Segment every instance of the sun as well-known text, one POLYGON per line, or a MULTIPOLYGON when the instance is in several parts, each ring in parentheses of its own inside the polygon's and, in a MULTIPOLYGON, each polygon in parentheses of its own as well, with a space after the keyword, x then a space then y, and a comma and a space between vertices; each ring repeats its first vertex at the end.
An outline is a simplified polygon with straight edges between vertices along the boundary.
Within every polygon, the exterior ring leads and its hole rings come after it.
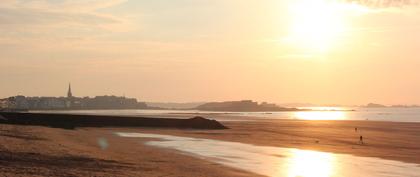
POLYGON ((315 52, 322 53, 326 52, 336 44, 341 36, 345 33, 348 28, 346 12, 348 8, 346 4, 332 1, 322 0, 298 0, 291 3, 289 7, 290 22, 289 33, 285 40, 288 43, 300 49, 310 50, 310 52, 315 52))

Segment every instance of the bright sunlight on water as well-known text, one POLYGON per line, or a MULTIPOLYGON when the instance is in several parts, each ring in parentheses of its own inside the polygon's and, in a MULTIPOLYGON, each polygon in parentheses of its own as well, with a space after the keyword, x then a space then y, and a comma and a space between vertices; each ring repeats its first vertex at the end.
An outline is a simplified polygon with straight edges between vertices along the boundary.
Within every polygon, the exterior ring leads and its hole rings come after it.
POLYGON ((345 120, 346 118, 346 113, 343 111, 305 111, 303 112, 294 112, 294 116, 296 119, 309 120, 345 120))
POLYGON ((118 133, 116 134, 123 137, 140 138, 154 138, 154 140, 148 141, 146 145, 177 150, 177 151, 184 152, 193 156, 206 159, 226 166, 262 175, 273 177, 363 177, 367 176, 372 177, 383 177, 387 176, 402 177, 418 176, 420 173, 420 166, 416 164, 402 162, 369 157, 360 157, 349 155, 288 148, 284 148, 265 146, 259 146, 248 144, 215 140, 164 135, 136 133, 118 133), (155 140, 156 138, 162 141, 155 140))

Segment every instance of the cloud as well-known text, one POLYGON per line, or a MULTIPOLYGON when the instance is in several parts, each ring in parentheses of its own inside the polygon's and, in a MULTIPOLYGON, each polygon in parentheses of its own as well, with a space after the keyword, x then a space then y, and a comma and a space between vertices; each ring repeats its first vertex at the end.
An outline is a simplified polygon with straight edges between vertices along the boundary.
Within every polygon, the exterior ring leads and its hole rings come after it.
POLYGON ((76 12, 85 11, 85 12, 94 11, 100 9, 112 7, 123 3, 127 1, 128 0, 67 0, 65 1, 60 2, 62 3, 54 4, 46 4, 50 6, 48 7, 55 8, 63 8, 67 10, 68 11, 78 11, 76 12))
POLYGON ((84 25, 89 25, 106 24, 117 23, 119 22, 117 18, 102 16, 97 14, 87 13, 77 13, 65 12, 67 13, 46 10, 30 9, 18 9, 4 8, 0 8, 0 10, 2 13, 0 16, 0 24, 3 25, 52 25, 70 23, 84 25))
POLYGON ((106 8, 121 4, 128 0, 60 0, 56 1, 48 0, 28 0, 24 1, 14 0, 2 0, 2 2, 0 5, 1 8, 6 8, 27 9, 50 10, 64 11, 87 12, 94 11, 98 9, 106 8))
POLYGON ((415 6, 419 5, 420 0, 346 0, 346 2, 352 3, 356 3, 362 5, 370 7, 379 8, 399 7, 410 6, 415 6))
POLYGON ((128 22, 124 18, 120 18, 111 14, 97 11, 104 8, 109 8, 125 2, 127 0, 63 0, 59 1, 43 0, 37 1, 31 0, 27 1, 11 0, 3 0, 0 6, 0 39, 17 37, 16 38, 34 38, 42 36, 68 37, 101 34, 101 32, 117 30, 124 30, 127 26, 128 22))
POLYGON ((284 54, 286 55, 281 55, 277 58, 286 59, 308 59, 315 58, 317 57, 312 54, 284 54))

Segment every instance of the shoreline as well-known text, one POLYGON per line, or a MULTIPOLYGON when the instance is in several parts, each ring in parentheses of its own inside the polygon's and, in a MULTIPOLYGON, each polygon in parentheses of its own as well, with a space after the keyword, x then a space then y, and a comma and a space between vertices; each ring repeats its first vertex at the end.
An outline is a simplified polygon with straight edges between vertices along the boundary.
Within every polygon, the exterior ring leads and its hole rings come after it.
POLYGON ((277 119, 275 120, 247 121, 222 121, 222 123, 231 128, 223 131, 215 130, 208 131, 194 130, 187 131, 177 130, 162 130, 144 129, 140 130, 130 129, 113 129, 111 130, 120 131, 125 130, 133 132, 171 135, 189 137, 211 139, 234 142, 238 142, 260 146, 270 146, 301 149, 343 154, 347 154, 364 157, 375 157, 383 159, 394 160, 403 162, 420 164, 420 137, 420 123, 373 121, 341 120, 297 120, 277 119), (361 134, 364 139, 364 145, 359 144, 359 137, 361 134), (358 126, 358 133, 353 129, 358 126))
POLYGON ((114 132, 131 132, 159 134, 211 139, 234 142, 238 142, 260 146, 267 146, 291 148, 310 150, 367 157, 373 157, 404 162, 420 164, 420 123, 368 121, 358 121, 348 120, 344 121, 283 120, 274 120, 244 121, 222 121, 222 123, 231 129, 215 130, 167 128, 137 127, 118 127, 106 128, 84 127, 71 130, 38 126, 29 126, 0 124, 0 173, 9 176, 49 176, 93 176, 166 176, 232 176, 249 177, 258 175, 224 166, 198 157, 183 154, 174 150, 148 146, 143 143, 149 139, 118 137, 114 132), (359 133, 365 137, 365 145, 358 145, 358 139, 359 133), (355 132, 354 127, 358 127, 359 132, 355 132), (104 147, 102 141, 106 142, 104 147))
MULTIPOLYGON (((318 111, 280 112, 247 112, 243 113, 235 112, 180 112, 175 111, 165 112, 139 112, 135 111, 133 112, 125 110, 121 111, 122 110, 101 110, 82 112, 75 111, 73 112, 57 112, 53 111, 47 112, 42 111, 40 112, 34 111, 34 113, 52 113, 67 114, 90 115, 110 115, 117 116, 124 115, 122 116, 145 117, 168 118, 190 118, 193 116, 198 116, 214 118, 219 121, 228 120, 246 120, 248 121, 254 119, 258 120, 265 119, 270 119, 277 120, 281 119, 290 120, 311 120, 311 112, 314 112, 314 116, 322 118, 322 116, 326 116, 325 120, 339 120, 372 121, 399 122, 407 122, 420 123, 420 119, 414 115, 418 113, 409 111, 397 112, 382 112, 386 110, 376 111, 373 109, 366 111, 350 111, 344 110, 324 111, 322 110, 318 111), (395 113, 401 113, 400 117, 395 113)), ((403 109, 407 111, 411 109, 403 109)))
POLYGON ((0 124, 0 176, 76 176, 80 177, 89 176, 120 177, 151 176, 149 177, 177 176, 218 177, 222 176, 255 177, 261 176, 220 165, 197 158, 183 155, 170 150, 161 149, 147 146, 143 144, 144 140, 136 140, 124 139, 116 136, 110 129, 104 128, 80 128, 73 130, 62 129, 39 126, 28 126, 0 124), (101 147, 100 142, 105 140, 107 147, 101 147))

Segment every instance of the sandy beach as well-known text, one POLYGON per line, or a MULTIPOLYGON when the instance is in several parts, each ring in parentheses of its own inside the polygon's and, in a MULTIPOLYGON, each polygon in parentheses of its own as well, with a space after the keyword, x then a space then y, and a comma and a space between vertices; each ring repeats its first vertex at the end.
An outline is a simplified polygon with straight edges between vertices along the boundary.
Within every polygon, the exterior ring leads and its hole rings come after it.
POLYGON ((266 146, 287 147, 322 151, 380 158, 420 164, 420 123, 375 122, 371 121, 314 121, 292 120, 263 120, 259 121, 227 121, 222 123, 230 128, 225 130, 200 130, 156 128, 80 128, 73 130, 35 126, 7 125, 0 124, 0 172, 2 176, 245 176, 259 176, 247 172, 227 167, 203 159, 167 149, 162 149, 144 145, 145 139, 117 137, 114 132, 130 132, 151 133, 204 138, 266 146), (361 146, 358 142, 361 134, 364 138, 365 144, 361 146), (104 139, 107 143, 105 147, 99 145, 104 139), (353 129, 358 127, 358 133, 353 129))
POLYGON ((0 177, 420 177, 420 0, 270 0, 266 1, 246 0, 0 0, 0 177))

